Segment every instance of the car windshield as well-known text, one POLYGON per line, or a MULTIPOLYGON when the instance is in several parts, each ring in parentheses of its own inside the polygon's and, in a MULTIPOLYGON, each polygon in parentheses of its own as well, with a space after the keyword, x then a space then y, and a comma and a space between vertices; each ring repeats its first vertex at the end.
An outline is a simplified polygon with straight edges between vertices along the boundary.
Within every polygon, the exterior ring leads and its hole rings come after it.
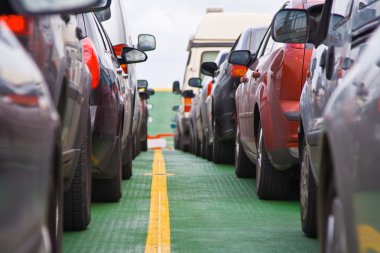
POLYGON ((378 19, 380 15, 380 1, 378 0, 371 0, 365 1, 361 0, 358 7, 354 14, 353 20, 353 30, 356 30, 367 24, 372 22, 378 19))

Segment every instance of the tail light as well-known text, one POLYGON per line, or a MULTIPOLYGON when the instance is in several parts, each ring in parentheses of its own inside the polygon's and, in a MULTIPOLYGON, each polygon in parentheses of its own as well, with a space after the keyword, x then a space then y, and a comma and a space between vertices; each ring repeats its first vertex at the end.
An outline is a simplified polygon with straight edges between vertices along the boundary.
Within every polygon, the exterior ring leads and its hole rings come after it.
POLYGON ((305 49, 305 44, 288 44, 289 47, 296 49, 305 49))
POLYGON ((192 100, 191 98, 184 98, 184 111, 186 112, 190 112, 191 108, 191 104, 192 100))
POLYGON ((8 26, 16 35, 27 36, 30 34, 30 20, 26 17, 18 15, 6 15, 0 17, 0 20, 5 22, 8 26))
MULTIPOLYGON (((121 53, 123 48, 128 46, 125 44, 117 44, 119 45, 114 45, 113 48, 117 57, 121 57, 121 53)), ((126 75, 128 72, 128 65, 126 64, 121 64, 121 67, 126 75)))
POLYGON ((100 79, 100 72, 99 59, 93 43, 91 39, 87 37, 82 40, 82 42, 84 59, 86 63, 86 64, 90 71, 92 75, 92 89, 96 89, 99 85, 100 79))
POLYGON ((232 78, 233 77, 242 77, 246 74, 247 70, 247 67, 239 65, 232 65, 230 70, 232 78))
POLYGON ((210 81, 207 86, 207 95, 208 97, 211 93, 213 84, 213 81, 210 81))

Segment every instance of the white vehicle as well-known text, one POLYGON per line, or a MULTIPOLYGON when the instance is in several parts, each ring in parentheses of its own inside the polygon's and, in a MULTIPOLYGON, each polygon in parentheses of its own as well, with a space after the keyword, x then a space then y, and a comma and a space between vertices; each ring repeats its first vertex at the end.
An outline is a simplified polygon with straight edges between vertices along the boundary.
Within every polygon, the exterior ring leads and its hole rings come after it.
MULTIPOLYGON (((197 93, 197 89, 190 87, 188 83, 190 78, 199 78, 203 79, 203 75, 200 72, 200 66, 202 62, 207 62, 214 61, 220 51, 227 50, 232 47, 234 43, 242 31, 251 26, 268 26, 272 18, 266 15, 251 13, 226 13, 221 9, 208 9, 197 29, 196 33, 190 40, 187 49, 189 53, 182 86, 180 90, 177 84, 173 86, 173 92, 180 93, 180 91, 193 90, 197 93)), ((179 147, 186 152, 190 145, 189 130, 189 119, 191 107, 191 98, 182 98, 177 120, 179 147)))

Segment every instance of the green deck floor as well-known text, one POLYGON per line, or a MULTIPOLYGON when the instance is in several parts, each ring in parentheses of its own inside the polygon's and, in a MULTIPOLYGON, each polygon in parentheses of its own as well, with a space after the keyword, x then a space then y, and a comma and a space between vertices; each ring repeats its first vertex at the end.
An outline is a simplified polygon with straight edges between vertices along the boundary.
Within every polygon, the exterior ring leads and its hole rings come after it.
MULTIPOLYGON (((235 177, 232 165, 216 165, 205 160, 179 151, 165 151, 166 171, 175 175, 167 177, 171 228, 171 252, 178 252, 289 252, 293 253, 302 252, 312 253, 318 251, 317 241, 305 238, 300 229, 299 212, 299 204, 295 201, 260 201, 255 194, 255 181, 251 179, 239 179, 235 177)), ((119 203, 94 203, 92 207, 92 221, 86 232, 64 232, 63 252, 144 252, 146 237, 148 228, 150 197, 151 177, 144 174, 152 171, 153 152, 149 151, 141 154, 133 163, 133 178, 123 182, 123 197, 119 203)), ((156 93, 151 102, 154 107, 150 113, 153 118, 153 122, 149 127, 149 133, 154 134, 170 131, 170 117, 175 114, 171 110, 171 106, 177 103, 178 98, 169 93, 156 93)))

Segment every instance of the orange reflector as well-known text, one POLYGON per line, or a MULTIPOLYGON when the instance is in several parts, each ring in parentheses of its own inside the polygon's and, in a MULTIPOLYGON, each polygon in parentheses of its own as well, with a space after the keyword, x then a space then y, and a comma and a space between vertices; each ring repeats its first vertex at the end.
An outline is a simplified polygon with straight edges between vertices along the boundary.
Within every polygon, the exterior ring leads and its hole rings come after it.
POLYGON ((30 31, 29 25, 29 21, 26 17, 18 15, 6 15, 0 17, 0 20, 5 22, 12 31, 18 35, 22 35, 25 36, 29 35, 30 31))
POLYGON ((230 71, 231 69, 231 76, 234 77, 242 77, 246 74, 247 70, 247 67, 239 65, 232 65, 230 71))

